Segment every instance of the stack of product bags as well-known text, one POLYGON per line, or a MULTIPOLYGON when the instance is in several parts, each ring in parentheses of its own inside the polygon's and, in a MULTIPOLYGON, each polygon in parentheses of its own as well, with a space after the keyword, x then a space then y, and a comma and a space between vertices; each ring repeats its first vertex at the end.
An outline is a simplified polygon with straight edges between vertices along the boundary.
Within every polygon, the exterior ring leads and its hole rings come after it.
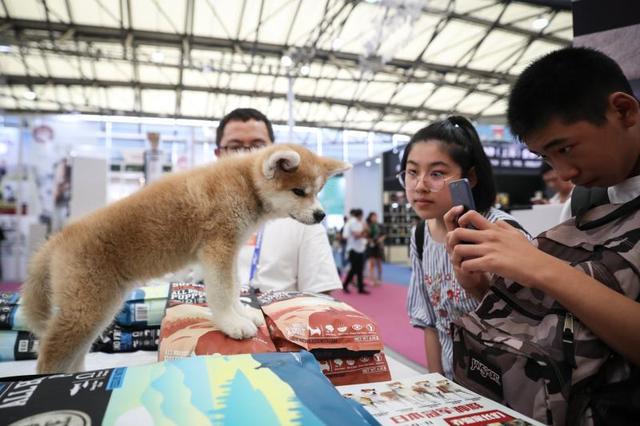
POLYGON ((163 284, 141 287, 133 290, 127 298, 121 310, 116 316, 113 322, 93 344, 92 351, 108 352, 108 353, 131 352, 139 350, 145 350, 154 351, 158 349, 158 343, 160 332, 160 327, 166 305, 169 288, 168 282, 163 284))
POLYGON ((0 292, 0 361, 8 361, 30 359, 36 359, 37 341, 33 335, 27 329, 22 311, 21 305, 19 304, 20 294, 16 292, 0 292))
MULTIPOLYGON (((114 321, 101 335, 92 346, 91 350, 111 353, 130 352, 141 350, 157 351, 160 332, 160 326, 166 304, 169 287, 168 282, 160 285, 147 286, 138 288, 131 292, 114 321)), ((37 357, 38 340, 28 331, 20 303, 20 294, 16 292, 0 292, 0 361, 7 361, 33 359, 37 357)))
POLYGON ((185 283, 171 283, 165 316, 162 322, 159 352, 159 360, 177 359, 197 355, 220 354, 227 355, 248 353, 281 352, 308 350, 317 358, 324 374, 336 385, 377 382, 390 379, 389 369, 382 350, 383 346, 374 321, 344 303, 327 296, 309 293, 278 291, 255 295, 247 291, 243 292, 241 301, 248 308, 264 313, 266 324, 258 328, 258 333, 254 338, 242 340, 231 339, 215 328, 210 321, 211 315, 206 303, 206 296, 203 284, 185 283))

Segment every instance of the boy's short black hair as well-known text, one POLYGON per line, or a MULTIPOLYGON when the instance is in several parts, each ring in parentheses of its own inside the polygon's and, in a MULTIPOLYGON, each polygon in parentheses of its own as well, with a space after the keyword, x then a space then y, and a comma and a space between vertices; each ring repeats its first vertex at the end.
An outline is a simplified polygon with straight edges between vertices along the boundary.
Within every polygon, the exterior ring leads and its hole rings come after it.
POLYGON ((274 131, 271 123, 267 117, 264 114, 257 110, 252 108, 238 108, 225 115, 220 121, 216 133, 216 145, 219 149, 224 130, 228 122, 233 121, 237 121, 246 122, 250 120, 265 122, 271 143, 275 141, 274 131))
POLYGON ((618 64, 608 56, 594 49, 578 47, 570 47, 552 52, 534 62, 525 69, 512 87, 508 104, 508 121, 512 133, 521 141, 532 133, 545 127, 553 119, 557 118, 568 124, 584 120, 596 125, 604 124, 609 96, 615 92, 623 92, 634 97, 631 86, 618 64))
POLYGON ((460 116, 451 116, 444 120, 433 123, 414 134, 405 148, 401 162, 401 170, 406 170, 409 153, 416 143, 428 141, 438 141, 462 170, 463 177, 467 177, 470 170, 474 167, 477 179, 477 183, 472 189, 473 196, 478 212, 486 212, 494 204, 496 195, 495 184, 491 165, 482 145, 478 134, 471 122, 460 116))

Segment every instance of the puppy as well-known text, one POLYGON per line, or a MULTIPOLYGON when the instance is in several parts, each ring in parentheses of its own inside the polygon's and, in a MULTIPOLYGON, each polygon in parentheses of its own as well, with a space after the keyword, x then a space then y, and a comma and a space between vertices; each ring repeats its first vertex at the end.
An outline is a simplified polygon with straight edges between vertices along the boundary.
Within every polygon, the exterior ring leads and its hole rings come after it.
POLYGON ((71 372, 84 369, 84 357, 92 342, 111 321, 121 306, 124 297, 137 281, 153 278, 178 269, 193 261, 201 264, 214 325, 232 338, 241 339, 254 336, 263 319, 252 316, 240 303, 235 268, 237 252, 250 236, 265 220, 287 216, 306 224, 319 223, 325 215, 316 196, 328 178, 351 167, 348 163, 318 156, 298 145, 279 144, 249 153, 226 157, 210 165, 166 177, 117 202, 88 215, 64 228, 41 247, 31 260, 27 279, 23 287, 22 302, 28 324, 41 341, 37 366, 38 373, 71 372))

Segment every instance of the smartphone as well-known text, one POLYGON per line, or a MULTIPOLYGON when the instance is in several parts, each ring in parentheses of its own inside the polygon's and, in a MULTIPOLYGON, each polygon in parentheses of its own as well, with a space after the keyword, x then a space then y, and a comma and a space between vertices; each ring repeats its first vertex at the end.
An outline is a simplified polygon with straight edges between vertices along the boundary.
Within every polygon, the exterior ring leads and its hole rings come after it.
MULTIPOLYGON (((453 206, 457 206, 462 205, 464 208, 464 212, 471 210, 476 210, 475 204, 470 184, 468 178, 463 178, 461 179, 452 181, 448 184, 453 206)), ((468 228, 475 229, 471 224, 468 228)))

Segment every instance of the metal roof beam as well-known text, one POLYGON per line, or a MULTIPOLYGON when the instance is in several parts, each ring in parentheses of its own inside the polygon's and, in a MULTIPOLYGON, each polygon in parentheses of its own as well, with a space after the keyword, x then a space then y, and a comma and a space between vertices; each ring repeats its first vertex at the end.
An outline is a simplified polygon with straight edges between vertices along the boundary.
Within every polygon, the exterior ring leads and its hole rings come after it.
MULTIPOLYGON (((159 90, 174 91, 178 90, 213 93, 229 95, 267 98, 286 98, 287 93, 278 93, 217 87, 210 87, 166 84, 162 83, 140 83, 125 81, 70 78, 10 75, 3 75, 3 83, 8 86, 23 85, 46 85, 92 87, 125 87, 129 88, 133 87, 139 90, 159 90)), ((337 98, 312 96, 296 94, 296 101, 308 103, 322 103, 331 105, 354 106, 359 109, 375 111, 385 110, 390 114, 401 114, 416 113, 416 108, 404 105, 388 105, 384 103, 337 98)), ((420 112, 426 115, 434 115, 447 114, 452 111, 427 108, 420 108, 420 112)))
MULTIPOLYGON (((493 21, 467 14, 463 14, 454 12, 452 13, 445 9, 440 9, 427 6, 422 9, 426 13, 436 15, 449 15, 453 19, 475 24, 481 26, 489 27, 494 26, 498 29, 515 34, 527 37, 533 36, 550 43, 556 44, 563 46, 569 45, 571 41, 563 38, 548 34, 538 34, 538 31, 528 29, 505 23, 496 23, 493 21)), ((541 9, 541 13, 545 11, 541 9)))
MULTIPOLYGON (((121 43, 130 33, 136 45, 142 44, 171 47, 181 49, 183 35, 179 34, 116 28, 112 28, 81 25, 72 25, 60 22, 53 22, 49 23, 31 20, 1 19, 0 24, 10 23, 14 31, 21 33, 24 41, 41 41, 48 38, 48 31, 55 31, 62 34, 70 29, 74 29, 74 39, 84 41, 121 43)), ((385 68, 403 72, 412 68, 423 69, 443 74, 451 73, 464 74, 490 82, 498 83, 510 83, 515 80, 515 76, 504 73, 497 73, 487 70, 475 69, 420 61, 393 59, 385 63, 385 68)), ((285 53, 289 46, 243 40, 233 40, 218 38, 198 36, 191 36, 191 48, 203 50, 227 50, 233 52, 244 51, 267 56, 281 57, 285 53)), ((312 60, 347 63, 354 67, 359 67, 360 55, 353 53, 316 49, 312 60)))

